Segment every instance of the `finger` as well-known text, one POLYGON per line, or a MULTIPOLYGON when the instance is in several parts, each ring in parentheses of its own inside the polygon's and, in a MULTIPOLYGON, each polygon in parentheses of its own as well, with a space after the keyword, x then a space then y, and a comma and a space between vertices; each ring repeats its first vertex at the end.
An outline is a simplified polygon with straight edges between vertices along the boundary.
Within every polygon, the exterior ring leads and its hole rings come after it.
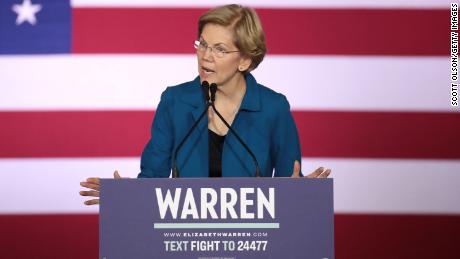
POLYGON ((117 169, 116 171, 115 169, 114 173, 114 177, 115 179, 119 179, 122 178, 119 174, 117 169))
POLYGON ((331 169, 328 169, 326 170, 317 177, 319 178, 327 178, 331 172, 331 169))
POLYGON ((315 171, 314 171, 305 177, 310 178, 315 178, 319 176, 324 170, 324 168, 322 167, 317 168, 315 171))
POLYGON ((98 191, 99 191, 100 185, 96 184, 94 184, 86 182, 80 182, 80 184, 83 188, 84 187, 98 191))
POLYGON ((99 204, 99 199, 91 199, 93 200, 88 200, 83 203, 86 205, 94 205, 99 204))
POLYGON ((293 173, 291 177, 300 177, 300 165, 299 161, 295 160, 293 169, 293 173))
POLYGON ((100 184, 100 178, 94 177, 90 177, 92 178, 89 178, 85 181, 87 182, 95 184, 100 184))
POLYGON ((87 196, 98 197, 100 196, 100 192, 98 191, 81 191, 78 193, 82 196, 87 196))

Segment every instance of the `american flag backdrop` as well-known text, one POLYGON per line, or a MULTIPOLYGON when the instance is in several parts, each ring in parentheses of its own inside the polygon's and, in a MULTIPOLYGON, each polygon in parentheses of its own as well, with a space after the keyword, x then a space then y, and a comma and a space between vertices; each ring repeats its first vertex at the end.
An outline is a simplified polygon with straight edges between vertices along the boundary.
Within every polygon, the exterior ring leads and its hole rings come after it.
MULTIPOLYGON (((459 258, 460 226, 460 108, 450 107, 450 1, 442 0, 326 0, 322 1, 278 0, 239 1, 256 9, 265 29, 268 51, 266 58, 253 73, 259 82, 287 96, 298 128, 302 146, 303 172, 309 172, 322 165, 333 168, 336 258, 459 258)), ((193 42, 197 37, 197 18, 211 7, 228 3, 224 1, 85 0, 0 0, 0 258, 96 258, 98 254, 98 208, 84 206, 82 197, 78 195, 80 181, 92 176, 110 177, 117 168, 123 177, 137 177, 140 154, 149 137, 151 122, 162 91, 168 86, 191 80, 198 74, 193 42)))

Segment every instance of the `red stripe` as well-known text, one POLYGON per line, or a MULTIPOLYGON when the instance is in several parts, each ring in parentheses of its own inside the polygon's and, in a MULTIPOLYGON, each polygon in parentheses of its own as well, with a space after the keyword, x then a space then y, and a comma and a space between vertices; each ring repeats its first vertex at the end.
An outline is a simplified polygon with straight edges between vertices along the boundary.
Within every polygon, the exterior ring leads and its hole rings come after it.
MULTIPOLYGON (((449 55, 450 13, 448 9, 345 9, 257 9, 266 31, 269 54, 309 54, 342 55, 449 55)), ((207 9, 162 8, 73 8, 73 53, 194 53, 192 43, 197 35, 197 22, 199 17, 207 9)))
POLYGON ((140 156, 143 147, 147 141, 150 133, 150 124, 154 112, 95 111, 91 112, 0 112, 0 120, 3 124, 0 130, 0 157, 111 157, 140 156))
POLYGON ((179 9, 119 8, 110 9, 104 8, 90 9, 92 8, 74 8, 72 12, 73 17, 72 52, 77 53, 190 53, 194 50, 193 46, 193 42, 197 37, 196 26, 197 28, 197 21, 203 10, 197 9, 179 9))
MULTIPOLYGON (((458 132, 460 132, 460 113, 343 112, 295 111, 294 113, 302 145, 303 157, 339 157, 362 158, 414 158, 459 159, 460 155, 458 132)), ((0 120, 2 124, 0 131, 0 157, 138 157, 148 139, 152 115, 152 111, 95 111, 81 112, 0 112, 0 120)))
POLYGON ((335 240, 336 258, 370 258, 377 259, 400 258, 428 259, 439 258, 458 258, 458 244, 460 241, 460 216, 443 216, 439 215, 435 216, 407 215, 335 215, 335 240))
POLYGON ((312 157, 391 158, 460 159, 460 154, 458 132, 460 132, 460 113, 385 112, 293 112, 295 117, 301 140, 303 156, 312 157))
POLYGON ((80 259, 98 258, 98 238, 99 234, 98 223, 98 215, 0 215, 0 222, 0 257, 3 258, 13 258, 17 259, 36 258, 53 258, 80 259))
MULTIPOLYGON (((375 259, 404 258, 430 259, 435 258, 458 258, 458 243, 460 243, 460 216, 447 216, 439 215, 433 216, 411 215, 335 215, 335 242, 336 258, 371 258, 375 259)), ((62 258, 73 259, 80 258, 85 259, 98 257, 98 215, 2 215, 0 219, 0 257, 5 258, 62 258)))

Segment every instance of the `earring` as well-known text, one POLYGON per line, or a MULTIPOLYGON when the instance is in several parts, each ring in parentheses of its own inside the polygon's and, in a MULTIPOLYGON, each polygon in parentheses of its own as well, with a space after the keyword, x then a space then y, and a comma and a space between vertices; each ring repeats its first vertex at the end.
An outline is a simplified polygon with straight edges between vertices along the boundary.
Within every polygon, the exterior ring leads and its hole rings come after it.
POLYGON ((242 72, 244 71, 244 67, 243 66, 239 66, 239 71, 242 72))

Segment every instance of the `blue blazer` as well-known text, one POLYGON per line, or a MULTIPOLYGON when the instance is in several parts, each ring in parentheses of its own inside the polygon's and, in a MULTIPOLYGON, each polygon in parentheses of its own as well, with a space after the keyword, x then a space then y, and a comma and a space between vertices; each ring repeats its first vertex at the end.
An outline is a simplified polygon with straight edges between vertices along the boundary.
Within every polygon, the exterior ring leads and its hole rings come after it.
MULTIPOLYGON (((245 75, 246 83, 246 92, 232 126, 253 152, 259 163, 261 176, 271 177, 274 169, 274 176, 291 176, 295 159, 301 162, 300 145, 296 126, 290 111, 290 106, 285 96, 257 83, 254 77, 249 73, 245 75)), ((141 161, 141 171, 138 176, 140 178, 151 177, 169 177, 172 165, 172 157, 175 149, 190 128, 205 108, 204 94, 200 85, 200 80, 198 76, 192 81, 175 86, 169 87, 162 93, 161 100, 157 108, 151 130, 151 137, 142 154, 141 161)), ((208 131, 208 118, 205 116, 178 153, 177 161, 180 177, 209 177, 208 131)), ((225 139, 222 154, 222 177, 250 177, 255 176, 255 166, 251 157, 233 134, 229 131, 225 139)))

